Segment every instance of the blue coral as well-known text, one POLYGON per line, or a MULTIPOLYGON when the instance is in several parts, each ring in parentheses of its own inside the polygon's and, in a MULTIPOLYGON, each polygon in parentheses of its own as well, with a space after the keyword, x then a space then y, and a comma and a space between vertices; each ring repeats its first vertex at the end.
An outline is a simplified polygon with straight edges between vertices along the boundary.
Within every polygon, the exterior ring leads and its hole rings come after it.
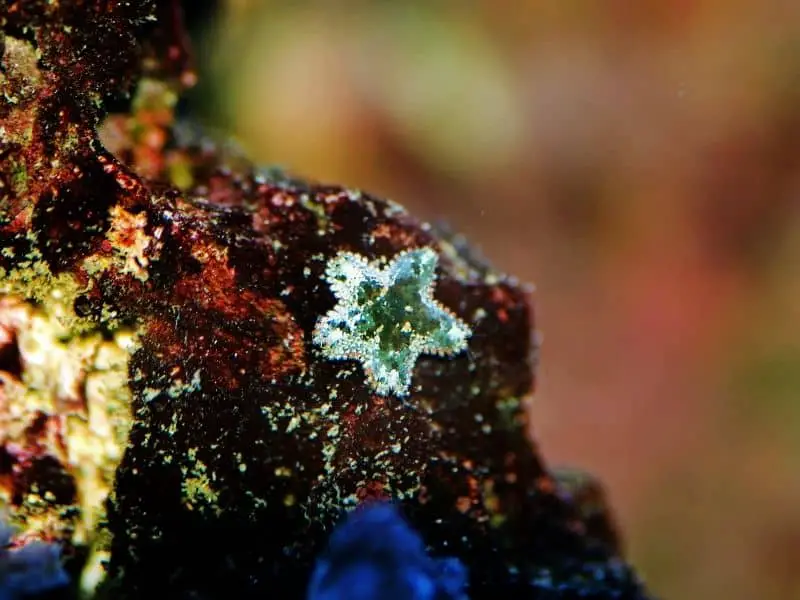
POLYGON ((33 596, 57 588, 69 585, 69 578, 62 566, 60 548, 53 544, 35 541, 16 549, 9 548, 11 541, 12 531, 4 521, 0 518, 0 600, 16 600, 33 596))
POLYGON ((377 503, 359 508, 348 516, 332 533, 327 550, 316 563, 306 600, 466 600, 467 570, 456 558, 432 558, 426 553, 424 543, 420 537, 404 520, 395 506, 389 503, 377 503))

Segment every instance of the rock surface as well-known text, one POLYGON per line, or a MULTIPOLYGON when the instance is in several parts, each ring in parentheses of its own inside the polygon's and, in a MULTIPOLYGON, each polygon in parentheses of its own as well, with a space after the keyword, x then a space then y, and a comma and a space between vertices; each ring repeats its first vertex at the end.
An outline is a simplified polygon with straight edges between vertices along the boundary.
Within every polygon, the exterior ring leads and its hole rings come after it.
MULTIPOLYGON (((179 92, 194 80, 175 2, 92 0, 17 0, 1 9, 0 130, 0 504, 7 506, 20 546, 31 540, 57 542, 84 592, 114 598, 266 598, 280 589, 282 598, 303 598, 316 557, 344 511, 371 499, 394 499, 434 556, 456 557, 468 569, 470 598, 648 598, 632 570, 620 559, 615 534, 603 510, 586 508, 544 466, 527 434, 525 405, 533 391, 536 347, 528 290, 482 262, 461 242, 418 221, 399 205, 356 190, 310 183, 254 167, 232 149, 212 144, 188 128, 173 126, 173 109, 179 92), (330 279, 331 265, 347 255, 381 273, 410 251, 434 257, 435 271, 395 300, 385 300, 387 285, 351 287, 358 301, 375 319, 352 327, 366 340, 347 356, 337 355, 313 334, 341 301, 330 279), (371 348, 380 348, 382 360, 403 356, 412 337, 418 350, 405 386, 377 386, 370 372, 371 348), (422 305, 436 308, 452 329, 451 346, 436 346, 415 316, 422 305), (106 114, 108 101, 125 110, 106 114)), ((423 277, 422 271, 408 268, 403 277, 423 277)))

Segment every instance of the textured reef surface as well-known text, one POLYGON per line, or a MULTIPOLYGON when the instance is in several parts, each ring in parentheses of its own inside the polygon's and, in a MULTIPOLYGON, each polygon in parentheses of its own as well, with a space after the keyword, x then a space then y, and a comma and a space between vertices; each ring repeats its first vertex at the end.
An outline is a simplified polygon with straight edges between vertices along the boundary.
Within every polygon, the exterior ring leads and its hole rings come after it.
MULTIPOLYGON (((48 561, 50 582, 62 583, 60 568, 70 577, 64 597, 286 598, 392 598, 647 599, 649 595, 625 561, 596 482, 580 474, 547 469, 527 433, 526 405, 532 393, 537 349, 528 289, 487 265, 462 241, 415 219, 398 204, 342 187, 314 184, 254 166, 230 146, 211 143, 189 125, 173 123, 176 100, 194 78, 177 2, 150 0, 10 0, 0 10, 0 506, 9 521, 8 552, 17 557, 29 546, 48 561)), ((0 598, 14 593, 0 554, 0 598)))

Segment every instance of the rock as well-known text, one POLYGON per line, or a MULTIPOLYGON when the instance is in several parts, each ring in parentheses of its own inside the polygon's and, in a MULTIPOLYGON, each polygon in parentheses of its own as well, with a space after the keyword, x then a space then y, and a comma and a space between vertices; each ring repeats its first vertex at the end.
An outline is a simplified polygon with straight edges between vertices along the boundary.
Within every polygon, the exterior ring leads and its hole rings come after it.
POLYGON ((112 598, 225 598, 304 597, 314 563, 340 515, 368 500, 391 498, 434 556, 454 557, 469 570, 469 597, 643 599, 648 595, 609 537, 594 535, 583 511, 563 493, 527 436, 526 404, 533 390, 536 348, 528 290, 476 258, 462 242, 417 220, 399 205, 359 191, 298 180, 279 172, 256 168, 231 147, 220 147, 173 123, 172 109, 180 89, 194 80, 174 3, 17 0, 0 12, 3 37, 0 108, 0 294, 0 498, 20 532, 16 543, 39 539, 61 545, 85 592, 112 598), (104 114, 104 101, 134 90, 128 113, 104 114))

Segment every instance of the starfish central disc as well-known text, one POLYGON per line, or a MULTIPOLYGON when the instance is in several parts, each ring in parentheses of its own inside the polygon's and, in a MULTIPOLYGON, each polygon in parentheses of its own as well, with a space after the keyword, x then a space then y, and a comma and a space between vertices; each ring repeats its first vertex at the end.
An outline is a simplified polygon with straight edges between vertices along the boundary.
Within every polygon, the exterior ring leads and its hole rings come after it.
POLYGON ((355 359, 361 362, 368 381, 375 392, 381 395, 395 394, 401 397, 409 393, 413 368, 420 354, 447 356, 463 351, 472 332, 468 326, 433 297, 438 255, 431 247, 403 251, 384 266, 378 261, 371 262, 359 254, 343 251, 329 260, 324 275, 337 301, 336 305, 317 322, 312 338, 329 360, 355 359))

